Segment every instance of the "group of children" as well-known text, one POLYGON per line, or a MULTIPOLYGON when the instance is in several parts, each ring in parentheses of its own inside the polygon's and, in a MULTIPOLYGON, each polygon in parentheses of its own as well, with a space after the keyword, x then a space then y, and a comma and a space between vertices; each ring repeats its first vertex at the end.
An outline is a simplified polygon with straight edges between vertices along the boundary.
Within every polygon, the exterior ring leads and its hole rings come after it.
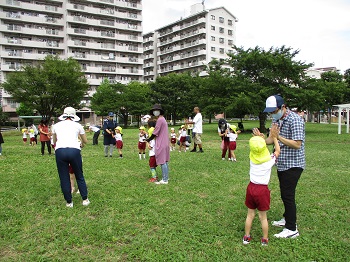
POLYGON ((24 128, 20 131, 22 131, 22 139, 24 144, 26 144, 28 140, 28 136, 29 134, 29 138, 30 144, 31 146, 35 146, 37 144, 37 140, 36 137, 38 134, 38 132, 36 128, 31 127, 29 128, 24 128))

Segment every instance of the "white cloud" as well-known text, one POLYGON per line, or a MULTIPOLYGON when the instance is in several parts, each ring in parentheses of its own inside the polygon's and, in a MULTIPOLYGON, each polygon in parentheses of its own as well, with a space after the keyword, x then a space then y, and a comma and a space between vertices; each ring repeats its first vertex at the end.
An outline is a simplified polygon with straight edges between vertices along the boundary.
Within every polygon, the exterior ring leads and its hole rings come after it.
MULTIPOLYGON (((348 52, 350 45, 350 0, 296 0, 292 1, 270 0, 205 0, 206 9, 222 6, 226 8, 239 19, 237 26, 237 45, 242 46, 246 48, 251 47, 260 46, 266 49, 272 46, 279 46, 284 45, 292 47, 294 49, 300 49, 300 53, 298 59, 311 63, 315 63, 315 67, 322 67, 335 66, 342 70, 350 69, 350 52, 348 52)), ((189 15, 190 5, 197 3, 201 3, 201 0, 143 0, 143 6, 144 32, 148 32, 171 23, 181 18, 179 17, 189 15)))

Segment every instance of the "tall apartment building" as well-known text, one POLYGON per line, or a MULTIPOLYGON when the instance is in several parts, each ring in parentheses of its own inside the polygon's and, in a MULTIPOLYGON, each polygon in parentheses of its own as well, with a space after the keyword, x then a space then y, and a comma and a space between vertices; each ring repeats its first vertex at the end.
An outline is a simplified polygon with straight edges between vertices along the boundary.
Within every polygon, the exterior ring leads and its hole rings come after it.
MULTIPOLYGON (((62 58, 73 57, 80 63, 90 85, 89 96, 104 79, 108 78, 111 82, 119 82, 126 83, 132 80, 143 81, 142 36, 142 0, 0 0, 0 81, 4 82, 7 73, 20 70, 23 65, 44 59, 47 54, 58 55, 62 58)), ((16 110, 16 104, 7 93, 1 91, 0 103, 5 112, 12 112, 16 110)), ((89 105, 89 97, 85 101, 87 108, 89 105)))
POLYGON ((180 73, 185 71, 202 72, 206 65, 214 58, 219 60, 227 58, 227 54, 233 51, 232 47, 235 43, 236 39, 236 28, 237 18, 226 9, 222 7, 205 10, 203 4, 198 4, 191 7, 191 15, 158 29, 143 36, 144 50, 144 81, 154 81, 157 76, 161 76, 173 72, 180 73))

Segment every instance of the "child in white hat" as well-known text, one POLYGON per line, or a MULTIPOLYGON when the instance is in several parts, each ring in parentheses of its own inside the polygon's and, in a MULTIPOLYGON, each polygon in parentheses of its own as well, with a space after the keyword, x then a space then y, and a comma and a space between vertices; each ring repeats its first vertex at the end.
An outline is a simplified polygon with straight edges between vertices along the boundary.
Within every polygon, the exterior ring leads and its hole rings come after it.
POLYGON ((245 204, 248 208, 247 218, 245 224, 245 234, 243 238, 243 244, 249 244, 251 239, 250 232, 255 214, 257 208, 262 227, 263 235, 261 242, 262 245, 268 245, 268 229, 267 212, 270 208, 270 191, 268 187, 272 168, 275 164, 280 152, 280 147, 277 138, 277 134, 270 134, 274 141, 275 150, 273 154, 270 153, 266 145, 265 139, 260 136, 255 136, 251 138, 249 142, 250 150, 250 182, 247 188, 245 204))

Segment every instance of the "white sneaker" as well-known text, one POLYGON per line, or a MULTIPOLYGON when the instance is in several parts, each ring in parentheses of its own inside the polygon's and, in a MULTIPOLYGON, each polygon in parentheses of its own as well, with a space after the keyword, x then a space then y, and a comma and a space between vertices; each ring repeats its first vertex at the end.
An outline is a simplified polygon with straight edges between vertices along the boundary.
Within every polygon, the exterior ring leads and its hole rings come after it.
POLYGON ((231 158, 228 158, 228 161, 231 161, 231 158))
POLYGON ((83 200, 82 204, 84 205, 82 206, 88 206, 90 203, 89 199, 85 199, 87 200, 83 200))
POLYGON ((158 185, 161 184, 168 184, 168 181, 161 180, 157 182, 154 183, 158 185))
POLYGON ((66 207, 73 208, 73 202, 69 203, 66 203, 66 207))
POLYGON ((282 220, 276 221, 272 221, 272 225, 278 227, 284 227, 286 223, 285 218, 280 219, 282 220))
POLYGON ((273 235, 277 238, 295 238, 299 236, 299 233, 297 229, 294 231, 290 230, 286 228, 284 228, 280 233, 273 235))
POLYGON ((79 188, 76 193, 76 194, 80 194, 79 188))
POLYGON ((222 160, 225 160, 225 158, 222 158, 222 160))

